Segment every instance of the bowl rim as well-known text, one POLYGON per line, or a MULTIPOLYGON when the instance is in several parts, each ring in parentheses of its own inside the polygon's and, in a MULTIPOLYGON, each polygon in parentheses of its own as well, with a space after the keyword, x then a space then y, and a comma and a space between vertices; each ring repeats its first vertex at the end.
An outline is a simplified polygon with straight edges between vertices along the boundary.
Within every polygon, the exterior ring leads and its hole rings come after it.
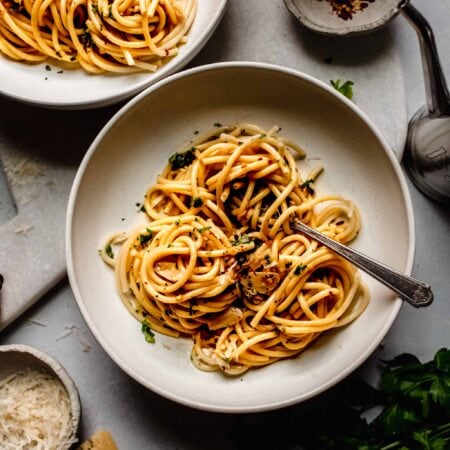
POLYGON ((69 374, 59 361, 49 354, 37 348, 23 344, 10 344, 6 345, 0 345, 0 353, 25 353, 30 355, 41 362, 52 370, 56 376, 63 385, 69 396, 71 415, 71 430, 68 438, 76 438, 79 426, 81 413, 81 404, 78 390, 73 380, 69 374))
POLYGON ((75 177, 69 197, 66 218, 66 230, 65 243, 68 278, 74 295, 83 317, 94 336, 105 351, 121 369, 139 383, 156 393, 172 401, 191 407, 212 412, 233 413, 247 413, 267 411, 285 407, 305 401, 325 391, 343 379, 360 366, 374 351, 384 338, 397 317, 403 303, 399 298, 394 299, 395 304, 390 317, 379 331, 376 339, 346 369, 315 389, 307 393, 282 402, 275 402, 249 406, 225 406, 206 403, 179 396, 150 382, 136 372, 134 368, 123 362, 113 348, 109 346, 95 326, 84 303, 77 281, 72 251, 72 221, 78 192, 85 172, 95 151, 104 138, 119 120, 155 91, 181 79, 212 71, 227 69, 238 70, 260 70, 279 73, 299 78, 323 90, 340 101, 364 122, 376 138, 389 160, 398 180, 405 207, 409 238, 409 246, 404 270, 405 274, 411 274, 415 247, 415 229, 412 203, 406 180, 399 163, 386 141, 370 119, 353 103, 330 86, 319 80, 302 72, 281 66, 266 63, 243 61, 232 61, 205 65, 186 70, 170 76, 149 87, 131 100, 118 111, 105 125, 91 144, 82 161, 75 177))

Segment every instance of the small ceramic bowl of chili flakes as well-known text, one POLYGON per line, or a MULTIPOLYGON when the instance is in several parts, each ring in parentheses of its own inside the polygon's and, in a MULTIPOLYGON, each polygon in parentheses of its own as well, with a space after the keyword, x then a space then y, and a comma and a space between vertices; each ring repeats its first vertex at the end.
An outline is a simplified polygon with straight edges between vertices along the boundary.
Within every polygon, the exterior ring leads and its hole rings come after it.
POLYGON ((343 36, 367 33, 375 29, 384 25, 394 17, 399 11, 400 0, 284 0, 286 6, 291 13, 305 26, 313 31, 328 35, 338 35, 343 36))

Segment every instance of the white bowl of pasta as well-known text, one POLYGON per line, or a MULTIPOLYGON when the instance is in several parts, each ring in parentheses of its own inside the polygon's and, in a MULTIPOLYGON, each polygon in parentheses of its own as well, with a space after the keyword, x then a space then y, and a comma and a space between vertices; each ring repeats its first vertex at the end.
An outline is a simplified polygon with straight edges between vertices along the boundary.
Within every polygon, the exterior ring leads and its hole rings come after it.
POLYGON ((75 2, 43 2, 39 0, 24 3, 19 0, 6 0, 0 3, 0 94, 20 101, 50 108, 65 109, 81 109, 102 107, 127 99, 159 80, 183 67, 200 51, 216 28, 226 9, 227 0, 151 0, 144 2, 136 0, 126 1, 83 0, 75 2))
POLYGON ((79 307, 96 338, 116 363, 141 384, 168 398, 201 409, 226 412, 247 412, 273 409, 308 399, 336 383, 361 364, 384 338, 400 310, 401 301, 384 287, 317 244, 291 231, 289 221, 295 217, 387 264, 410 273, 414 248, 413 221, 409 196, 398 162, 373 124, 348 100, 314 78, 288 69, 257 63, 222 63, 189 70, 157 83, 126 105, 99 134, 81 164, 70 197, 67 220, 67 257, 69 278, 79 307))

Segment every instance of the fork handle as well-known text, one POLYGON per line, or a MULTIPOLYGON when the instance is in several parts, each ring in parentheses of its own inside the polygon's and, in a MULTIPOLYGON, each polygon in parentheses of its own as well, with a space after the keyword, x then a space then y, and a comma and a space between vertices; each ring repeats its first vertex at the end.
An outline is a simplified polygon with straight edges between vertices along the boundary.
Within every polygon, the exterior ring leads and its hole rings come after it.
POLYGON ((339 243, 306 225, 298 221, 292 222, 292 228, 305 234, 326 246, 334 251, 345 259, 351 262, 356 266, 373 277, 399 295, 399 297, 406 301, 415 307, 424 307, 429 305, 433 300, 433 294, 429 285, 413 278, 383 264, 351 248, 339 243))

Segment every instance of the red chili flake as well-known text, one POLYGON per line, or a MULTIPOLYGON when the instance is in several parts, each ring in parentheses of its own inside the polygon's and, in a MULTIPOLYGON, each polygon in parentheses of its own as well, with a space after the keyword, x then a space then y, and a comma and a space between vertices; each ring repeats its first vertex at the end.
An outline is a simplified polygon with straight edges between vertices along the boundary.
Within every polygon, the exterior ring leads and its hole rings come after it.
MULTIPOLYGON (((374 0, 326 0, 331 6, 334 13, 340 18, 344 20, 351 20, 354 14, 367 8, 370 3, 374 3, 376 1, 374 0)), ((317 1, 323 1, 319 0, 317 1)))

